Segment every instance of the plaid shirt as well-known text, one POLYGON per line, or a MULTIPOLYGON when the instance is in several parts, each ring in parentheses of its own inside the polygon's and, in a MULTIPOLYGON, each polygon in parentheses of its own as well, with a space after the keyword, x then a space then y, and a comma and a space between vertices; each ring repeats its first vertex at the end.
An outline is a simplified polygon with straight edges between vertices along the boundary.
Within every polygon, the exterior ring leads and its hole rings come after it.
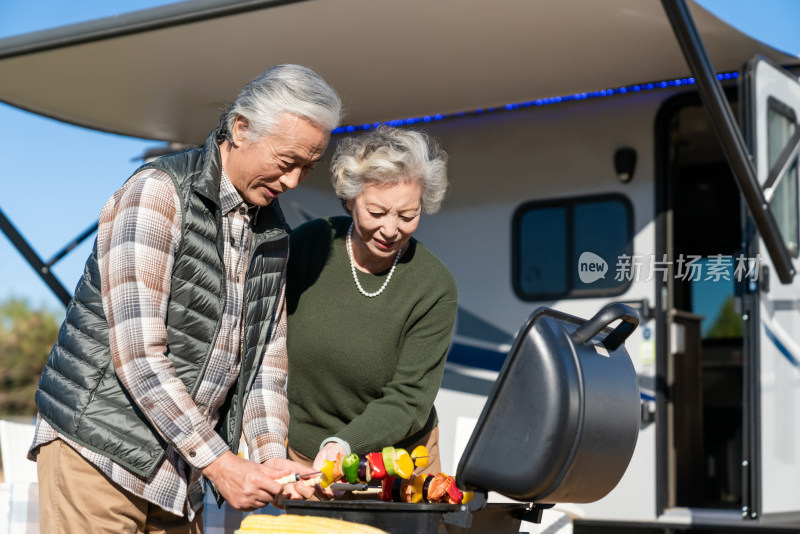
MULTIPOLYGON (((224 258, 227 292, 221 327, 200 385, 193 400, 165 353, 167 349, 166 317, 175 255, 181 240, 181 216, 179 199, 173 182, 164 171, 150 169, 137 173, 108 201, 100 215, 97 243, 97 253, 102 283, 103 306, 108 321, 110 348, 116 372, 124 387, 169 444, 164 460, 149 478, 141 477, 59 434, 40 417, 31 449, 59 438, 68 443, 112 480, 130 492, 180 516, 186 514, 190 520, 202 505, 205 491, 200 470, 227 451, 229 447, 214 430, 219 417, 218 411, 239 374, 243 311, 243 293, 252 236, 251 221, 255 214, 244 202, 223 170, 220 188, 220 202, 223 215, 224 258)), ((251 459, 258 462, 284 456, 288 422, 288 409, 285 389, 287 368, 286 339, 286 316, 284 304, 284 272, 275 309, 270 340, 244 410, 243 428, 251 459)))

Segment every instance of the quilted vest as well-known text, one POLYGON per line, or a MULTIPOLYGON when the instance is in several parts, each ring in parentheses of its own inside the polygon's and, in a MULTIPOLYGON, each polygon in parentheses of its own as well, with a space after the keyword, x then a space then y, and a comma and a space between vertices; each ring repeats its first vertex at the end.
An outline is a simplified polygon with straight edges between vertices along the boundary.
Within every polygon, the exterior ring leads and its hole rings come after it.
MULTIPOLYGON (((40 415, 58 431, 81 445, 108 457, 118 464, 142 476, 149 476, 164 456, 167 444, 131 399, 116 375, 109 348, 108 325, 102 304, 96 244, 68 307, 65 319, 41 377, 35 396, 40 415)), ((167 316, 167 356, 192 396, 196 394, 220 328, 226 293, 226 281, 223 254, 222 216, 219 204, 221 169, 220 155, 215 130, 209 136, 204 147, 159 159, 140 168, 157 168, 169 173, 177 189, 182 215, 181 242, 175 258, 167 316)), ((216 429, 234 453, 238 452, 244 406, 268 339, 277 297, 288 254, 289 228, 276 200, 268 206, 258 210, 244 291, 244 324, 240 376, 229 392, 216 429)))

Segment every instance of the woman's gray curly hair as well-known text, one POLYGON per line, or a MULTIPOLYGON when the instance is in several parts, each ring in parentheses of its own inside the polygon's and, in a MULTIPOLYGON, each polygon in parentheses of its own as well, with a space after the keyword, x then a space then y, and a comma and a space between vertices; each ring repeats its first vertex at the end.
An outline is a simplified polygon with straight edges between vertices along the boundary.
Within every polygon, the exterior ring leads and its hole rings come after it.
POLYGON ((422 209, 429 215, 438 211, 449 187, 447 175, 447 156, 436 141, 422 131, 382 126, 364 134, 344 139, 338 143, 330 166, 332 183, 337 195, 347 211, 346 203, 360 195, 366 185, 392 185, 403 182, 418 183, 422 188, 422 209))

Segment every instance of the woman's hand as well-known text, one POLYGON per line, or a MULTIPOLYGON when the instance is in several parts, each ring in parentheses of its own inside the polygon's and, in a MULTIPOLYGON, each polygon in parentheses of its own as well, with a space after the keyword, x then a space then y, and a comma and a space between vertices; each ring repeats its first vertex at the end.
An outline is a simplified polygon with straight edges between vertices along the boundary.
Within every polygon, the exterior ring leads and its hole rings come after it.
MULTIPOLYGON (((348 453, 342 444, 335 442, 329 442, 321 449, 315 458, 313 464, 313 469, 316 471, 320 471, 326 460, 336 462, 337 458, 341 461, 348 453)), ((321 500, 326 500, 334 498, 335 494, 333 491, 328 488, 323 489, 318 484, 315 488, 315 492, 321 500)))
POLYGON ((336 442, 329 442, 321 449, 315 458, 313 464, 313 469, 316 471, 320 471, 323 465, 326 460, 336 461, 339 454, 342 460, 347 455, 347 451, 345 450, 344 446, 336 442))

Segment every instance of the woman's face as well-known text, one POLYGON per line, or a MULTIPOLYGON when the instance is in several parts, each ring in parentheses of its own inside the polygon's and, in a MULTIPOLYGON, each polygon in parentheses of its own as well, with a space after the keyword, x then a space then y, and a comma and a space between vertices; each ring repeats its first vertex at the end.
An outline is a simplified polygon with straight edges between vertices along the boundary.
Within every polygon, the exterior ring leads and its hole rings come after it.
POLYGON ((407 243, 418 226, 421 212, 421 203, 422 187, 416 183, 402 182, 397 184, 389 185, 367 184, 359 196, 347 202, 347 207, 351 211, 354 223, 353 236, 353 252, 357 265, 371 272, 378 272, 390 267, 399 249, 406 249, 407 243))

